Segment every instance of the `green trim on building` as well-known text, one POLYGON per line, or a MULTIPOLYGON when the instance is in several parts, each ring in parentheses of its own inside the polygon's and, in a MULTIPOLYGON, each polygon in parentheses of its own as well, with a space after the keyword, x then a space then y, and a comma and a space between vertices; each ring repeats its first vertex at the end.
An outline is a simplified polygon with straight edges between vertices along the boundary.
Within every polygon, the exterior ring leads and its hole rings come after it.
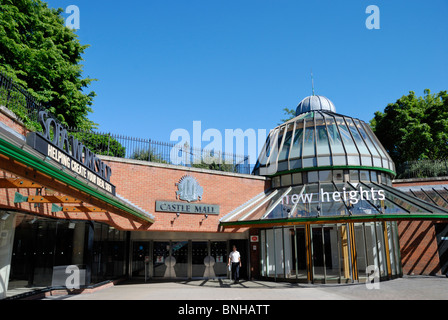
POLYGON ((132 215, 151 223, 154 223, 154 220, 142 214, 133 208, 110 196, 100 192, 94 188, 66 173, 46 162, 7 141, 0 137, 0 153, 5 155, 21 163, 47 175, 70 186, 86 193, 90 195, 132 215))

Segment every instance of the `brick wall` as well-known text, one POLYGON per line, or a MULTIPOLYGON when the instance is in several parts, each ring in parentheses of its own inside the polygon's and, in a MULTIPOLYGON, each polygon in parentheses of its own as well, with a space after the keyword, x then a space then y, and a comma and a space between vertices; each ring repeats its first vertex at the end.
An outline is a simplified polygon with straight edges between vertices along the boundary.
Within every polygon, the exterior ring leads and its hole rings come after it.
MULTIPOLYGON (((153 231, 211 232, 218 232, 219 219, 231 211, 268 188, 270 181, 263 178, 246 175, 221 173, 217 171, 178 167, 168 165, 154 164, 148 162, 113 158, 109 157, 101 157, 112 169, 111 183, 116 186, 117 193, 156 217, 155 223, 147 229, 153 231), (210 215, 204 220, 205 215, 181 213, 177 218, 176 213, 160 212, 155 212, 155 201, 166 201, 181 202, 176 198, 177 184, 184 175, 192 175, 204 189, 202 200, 197 203, 220 205, 220 215, 210 215)), ((239 229, 225 229, 225 232, 241 232, 248 229, 239 229)))
POLYGON ((441 274, 439 259, 438 249, 435 230, 433 221, 402 221, 398 223, 398 228, 403 274, 409 275, 413 274, 418 275, 430 275, 441 274))

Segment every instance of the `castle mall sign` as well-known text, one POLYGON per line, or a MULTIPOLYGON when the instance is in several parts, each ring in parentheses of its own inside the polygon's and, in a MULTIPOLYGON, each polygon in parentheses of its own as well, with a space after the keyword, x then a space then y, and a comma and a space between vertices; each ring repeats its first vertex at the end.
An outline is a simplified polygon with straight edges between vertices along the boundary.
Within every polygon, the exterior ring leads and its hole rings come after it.
POLYGON ((176 191, 176 198, 188 202, 181 202, 156 201, 156 206, 155 211, 162 212, 184 213, 199 214, 219 214, 219 205, 206 204, 192 203, 193 202, 202 201, 203 189, 195 178, 189 175, 184 175, 179 181, 176 185, 178 187, 178 191, 176 191))

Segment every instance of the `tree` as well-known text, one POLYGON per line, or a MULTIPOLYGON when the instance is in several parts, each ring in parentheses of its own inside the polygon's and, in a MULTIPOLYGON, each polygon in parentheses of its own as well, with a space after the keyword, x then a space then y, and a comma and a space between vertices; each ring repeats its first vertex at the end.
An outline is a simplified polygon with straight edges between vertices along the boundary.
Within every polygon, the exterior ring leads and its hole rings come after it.
POLYGON ((39 0, 0 0, 0 70, 16 82, 24 86, 28 92, 57 116, 64 125, 85 130, 91 129, 97 125, 86 117, 92 111, 91 107, 95 92, 84 93, 83 89, 88 87, 94 79, 82 77, 81 56, 89 45, 81 45, 75 32, 64 25, 64 20, 61 14, 63 10, 50 9, 47 4, 39 0))
POLYGON ((286 122, 296 117, 296 111, 292 109, 286 108, 286 106, 283 110, 284 114, 286 117, 285 119, 281 119, 282 123, 279 124, 281 124, 286 122))
POLYGON ((378 110, 370 123, 373 130, 396 164, 401 164, 408 161, 427 159, 435 160, 448 159, 448 96, 447 91, 442 91, 436 94, 431 94, 429 89, 425 89, 423 97, 417 97, 412 90, 407 96, 403 96, 394 103, 388 104, 383 113, 378 110))

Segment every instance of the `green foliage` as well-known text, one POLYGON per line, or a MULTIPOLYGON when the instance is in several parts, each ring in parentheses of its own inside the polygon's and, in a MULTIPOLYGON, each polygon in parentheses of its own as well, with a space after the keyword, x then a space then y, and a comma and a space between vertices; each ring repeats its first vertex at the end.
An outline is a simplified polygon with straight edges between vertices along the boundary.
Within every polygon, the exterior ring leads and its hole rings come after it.
POLYGON ((448 96, 447 91, 442 91, 437 94, 431 94, 429 89, 425 89, 423 97, 417 97, 413 91, 397 100, 396 102, 388 105, 383 112, 376 112, 374 117, 370 123, 373 130, 396 164, 400 164, 409 161, 428 159, 448 159, 448 96))
POLYGON ((200 168, 214 170, 218 171, 231 172, 236 172, 236 168, 234 164, 230 164, 226 163, 221 159, 215 156, 207 155, 202 158, 199 163, 193 163, 191 167, 200 168))
POLYGON ((286 108, 287 107, 283 108, 284 116, 286 116, 286 118, 280 120, 283 121, 280 124, 284 123, 296 117, 296 111, 292 109, 286 108))
POLYGON ((98 155, 105 155, 122 158, 125 158, 125 149, 116 139, 111 136, 107 134, 100 134, 92 132, 72 132, 71 134, 80 141, 88 148, 94 153, 98 155))
POLYGON ((27 107, 27 103, 26 98, 21 92, 17 91, 9 91, 5 88, 0 88, 0 106, 5 106, 19 117, 22 122, 24 123, 25 127, 32 131, 42 131, 42 128, 40 124, 37 120, 38 115, 36 110, 31 112, 27 107))
POLYGON ((399 166, 398 170, 399 172, 397 178, 403 178, 401 179, 412 178, 438 177, 444 177, 448 176, 448 161, 442 160, 420 160, 418 161, 413 161, 405 163, 399 166))
MULTIPOLYGON (((47 107, 50 112, 58 116, 62 123, 67 126, 88 130, 97 126, 86 117, 92 111, 91 107, 95 92, 86 93, 82 92, 94 79, 82 77, 82 55, 88 46, 81 45, 75 32, 65 26, 62 15, 63 9, 50 9, 42 0, 0 0, 0 70, 15 81, 26 88, 30 94, 47 107)), ((20 113, 20 109, 12 111, 20 113)))
POLYGON ((160 163, 168 163, 167 161, 163 160, 163 157, 155 152, 152 148, 148 148, 150 149, 136 149, 132 154, 130 157, 132 159, 148 161, 160 163))

